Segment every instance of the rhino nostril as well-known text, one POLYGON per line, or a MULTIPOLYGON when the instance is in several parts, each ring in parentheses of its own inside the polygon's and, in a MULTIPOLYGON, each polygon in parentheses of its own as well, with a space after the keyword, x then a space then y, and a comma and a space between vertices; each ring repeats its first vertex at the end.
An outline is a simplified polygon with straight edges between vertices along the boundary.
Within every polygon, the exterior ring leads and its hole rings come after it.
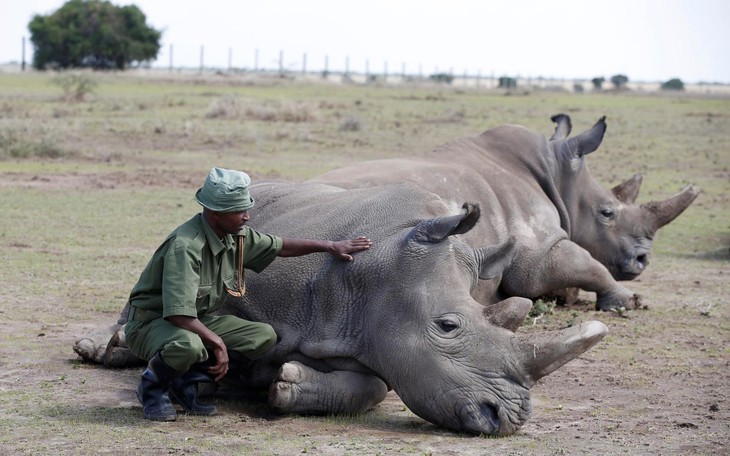
POLYGON ((646 266, 648 261, 647 255, 643 254, 642 255, 638 255, 636 258, 636 262, 639 268, 643 270, 646 266))
POLYGON ((491 423, 492 429, 498 432, 500 425, 500 420, 497 411, 496 407, 490 404, 484 403, 480 407, 480 411, 483 417, 491 423))

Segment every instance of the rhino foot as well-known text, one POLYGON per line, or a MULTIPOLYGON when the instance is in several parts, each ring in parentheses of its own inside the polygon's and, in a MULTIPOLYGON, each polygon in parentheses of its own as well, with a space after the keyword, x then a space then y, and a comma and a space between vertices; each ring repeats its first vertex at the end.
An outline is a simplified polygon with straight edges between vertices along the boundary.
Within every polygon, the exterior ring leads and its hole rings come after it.
POLYGON ((322 372, 295 361, 284 364, 280 369, 277 378, 269 389, 269 405, 278 412, 287 413, 318 414, 347 413, 352 414, 362 413, 379 403, 385 398, 388 388, 386 384, 376 376, 352 371, 342 371, 322 372))
POLYGON ((269 392, 269 403, 271 407, 280 412, 285 413, 289 412, 293 410, 299 396, 300 389, 299 382, 303 381, 304 376, 299 363, 291 362, 282 365, 274 382, 271 386, 269 392))
POLYGON ((617 310, 622 308, 626 310, 632 310, 642 308, 641 295, 629 292, 627 293, 611 293, 599 295, 596 304, 596 310, 607 311, 617 310))
POLYGON ((109 327, 98 328, 75 342, 73 350, 86 361, 96 363, 102 365, 107 348, 107 342, 123 327, 117 324, 109 327))

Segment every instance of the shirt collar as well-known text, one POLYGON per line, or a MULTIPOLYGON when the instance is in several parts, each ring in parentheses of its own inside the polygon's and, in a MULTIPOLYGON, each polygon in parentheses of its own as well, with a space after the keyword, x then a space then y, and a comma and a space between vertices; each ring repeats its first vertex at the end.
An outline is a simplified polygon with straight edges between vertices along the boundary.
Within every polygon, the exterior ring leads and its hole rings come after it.
POLYGON ((199 220, 212 253, 216 256, 220 254, 224 250, 232 249, 234 246, 233 238, 230 234, 226 234, 222 241, 218 237, 209 225, 201 213, 199 215, 199 220))

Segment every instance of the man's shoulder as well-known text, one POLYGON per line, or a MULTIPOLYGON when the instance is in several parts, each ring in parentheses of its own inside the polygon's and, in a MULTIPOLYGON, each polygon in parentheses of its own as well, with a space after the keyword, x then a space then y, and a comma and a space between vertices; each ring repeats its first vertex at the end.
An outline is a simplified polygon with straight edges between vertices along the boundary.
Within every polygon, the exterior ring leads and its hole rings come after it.
POLYGON ((199 251, 205 243, 206 239, 202 224, 199 214, 181 225, 169 235, 169 240, 174 248, 184 248, 199 251))

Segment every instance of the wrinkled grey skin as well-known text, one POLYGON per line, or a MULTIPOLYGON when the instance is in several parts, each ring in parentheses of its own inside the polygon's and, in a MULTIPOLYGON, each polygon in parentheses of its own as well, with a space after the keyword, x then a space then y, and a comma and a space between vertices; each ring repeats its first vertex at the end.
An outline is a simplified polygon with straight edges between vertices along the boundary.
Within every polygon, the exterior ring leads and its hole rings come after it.
POLYGON ((632 309, 638 306, 640 298, 616 281, 635 279, 647 266, 653 238, 657 230, 680 214, 699 195, 699 188, 691 185, 669 200, 635 205, 642 177, 637 175, 611 190, 603 188, 588 171, 585 156, 599 147, 606 128, 605 118, 600 119, 593 128, 575 137, 568 138, 571 130, 570 119, 563 114, 552 117, 558 126, 550 139, 519 126, 507 125, 488 130, 479 136, 459 139, 441 146, 425 157, 369 161, 334 170, 312 180, 345 188, 358 188, 397 182, 411 182, 440 196, 449 202, 475 201, 483 210, 482 221, 464 237, 472 245, 501 243, 512 235, 516 241, 516 255, 499 283, 481 282, 474 296, 482 303, 490 304, 511 295, 534 299, 567 288, 578 288, 597 293, 597 308, 605 310, 622 307, 632 309))
POLYGON ((470 231, 479 218, 478 208, 467 205, 465 210, 455 211, 434 195, 408 185, 345 191, 325 185, 255 184, 251 190, 256 202, 250 225, 255 229, 288 237, 335 239, 366 235, 375 242, 369 250, 357 253, 352 263, 336 261, 326 254, 276 260, 264 273, 247 276, 248 292, 243 301, 234 303, 225 310, 247 319, 270 322, 281 339, 247 378, 256 386, 272 384, 269 402, 279 411, 309 413, 352 413, 364 411, 382 400, 391 386, 413 412, 427 420, 458 431, 502 435, 514 433, 530 415, 529 389, 535 381, 584 351, 601 339, 608 329, 597 321, 561 332, 528 337, 491 324, 483 309, 469 294, 479 279, 497 276, 511 258, 512 242, 475 249, 463 242, 457 234, 470 231))
MULTIPOLYGON (((497 304, 489 316, 470 293, 480 278, 497 277, 512 258, 514 244, 510 238, 502 244, 472 248, 461 239, 479 222, 478 206, 449 207, 435 195, 409 184, 349 191, 319 184, 276 183, 252 185, 251 192, 256 201, 250 226, 260 231, 292 238, 345 239, 365 234, 374 241, 371 249, 354 254, 354 262, 342 262, 325 253, 275 260, 262 274, 247 274, 247 296, 228 302, 223 312, 271 324, 279 336, 278 343, 239 378, 244 388, 269 387, 269 402, 274 409, 287 413, 361 413, 383 400, 391 387, 414 413, 429 421, 452 430, 479 434, 512 435, 531 415, 529 388, 538 380, 589 349, 607 334, 606 326, 596 321, 559 331, 525 335, 513 333, 531 306, 529 299, 513 298, 497 304)), ((108 355, 122 353, 121 341, 112 339, 107 348, 108 355)), ((118 359, 104 359, 106 365, 117 365, 118 359)))

